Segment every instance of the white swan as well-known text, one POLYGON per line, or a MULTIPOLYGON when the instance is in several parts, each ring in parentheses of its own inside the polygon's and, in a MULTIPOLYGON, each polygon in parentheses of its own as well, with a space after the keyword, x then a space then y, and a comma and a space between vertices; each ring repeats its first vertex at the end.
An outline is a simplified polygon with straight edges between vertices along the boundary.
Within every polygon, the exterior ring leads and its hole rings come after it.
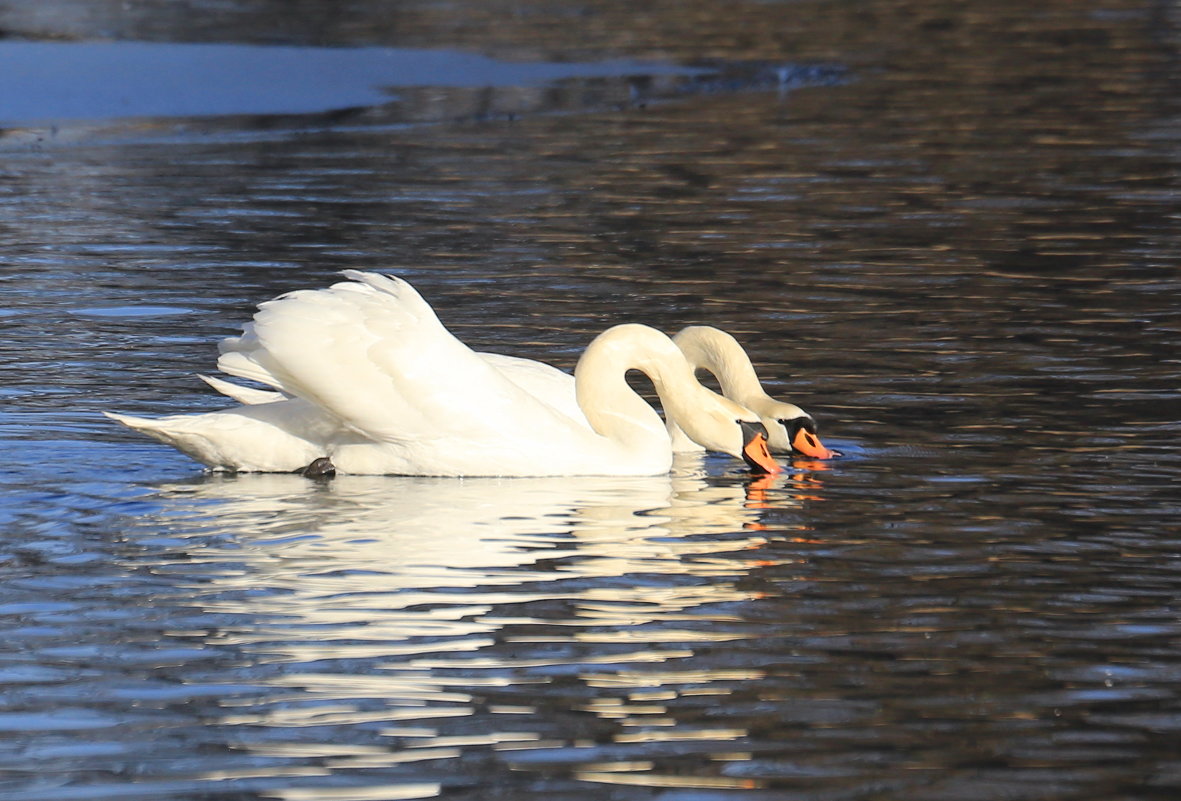
MULTIPOLYGON (((795 453, 828 460, 839 454, 821 444, 814 419, 797 405, 772 398, 764 391, 747 353, 733 336, 723 330, 708 326, 690 326, 678 333, 673 339, 694 368, 705 369, 717 376, 726 396, 756 412, 767 429, 770 449, 773 453, 795 453)), ((574 419, 585 422, 585 417, 577 403, 574 376, 542 362, 481 351, 478 355, 523 389, 574 419)), ((286 398, 281 392, 260 390, 202 375, 202 379, 219 392, 244 404, 264 403, 286 398)), ((668 428, 675 452, 704 451, 702 446, 688 437, 674 421, 668 420, 668 428)))
MULTIPOLYGON (((630 324, 610 328, 589 345, 574 373, 580 420, 522 388, 530 381, 569 380, 549 365, 528 368, 532 378, 509 379, 494 362, 528 361, 477 355, 448 332, 418 293, 405 280, 346 270, 349 280, 325 289, 296 291, 262 304, 241 337, 224 340, 218 366, 223 372, 275 387, 279 394, 244 396, 247 405, 225 411, 147 419, 107 413, 109 417, 171 445, 212 468, 274 472, 299 470, 324 457, 344 473, 459 476, 654 475, 668 472, 673 458, 668 434, 657 412, 627 385, 625 372, 637 368, 651 379, 668 415, 703 446, 746 459, 755 468, 768 473, 780 470, 767 452, 765 430, 754 413, 700 386, 683 355, 666 335, 646 326, 630 324)), ((242 389, 214 378, 214 386, 231 394, 242 389)))
MULTIPOLYGON (((839 454, 824 446, 818 436, 815 420, 797 405, 773 399, 764 391, 747 353, 733 336, 723 330, 709 326, 689 326, 675 335, 674 341, 694 368, 706 370, 716 375, 724 395, 757 413, 768 431, 771 451, 779 453, 797 453, 814 458, 828 459, 839 454)), ((687 437, 672 420, 669 425, 675 451, 695 450, 701 447, 687 437)))

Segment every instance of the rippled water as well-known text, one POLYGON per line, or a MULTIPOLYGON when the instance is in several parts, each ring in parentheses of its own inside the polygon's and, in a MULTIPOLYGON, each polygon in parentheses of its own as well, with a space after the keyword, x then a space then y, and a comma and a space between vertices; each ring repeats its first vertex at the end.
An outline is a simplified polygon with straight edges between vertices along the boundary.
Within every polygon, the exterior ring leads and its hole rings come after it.
POLYGON ((665 63, 692 79, 587 76, 538 87, 416 87, 384 106, 344 115, 151 120, 0 131, 0 795, 13 801, 120 798, 354 801, 441 797, 461 799, 1167 799, 1181 787, 1181 607, 1179 361, 1177 13, 1165 3, 920 3, 655 4, 645 16, 606 3, 404 4, 398 16, 378 4, 284 18, 281 3, 238 3, 230 15, 172 19, 160 4, 0 4, 0 27, 14 34, 262 41, 310 45, 465 48, 505 60, 665 63), (99 409, 155 414, 224 406, 193 374, 213 370, 218 338, 236 332, 258 302, 290 289, 326 285, 343 268, 390 269, 412 280, 467 343, 571 367, 590 337, 615 321, 721 325, 745 342, 771 391, 809 409, 844 458, 755 482, 730 459, 682 460, 672 476, 647 479, 457 480, 387 477, 206 476, 187 458, 109 424, 99 409))

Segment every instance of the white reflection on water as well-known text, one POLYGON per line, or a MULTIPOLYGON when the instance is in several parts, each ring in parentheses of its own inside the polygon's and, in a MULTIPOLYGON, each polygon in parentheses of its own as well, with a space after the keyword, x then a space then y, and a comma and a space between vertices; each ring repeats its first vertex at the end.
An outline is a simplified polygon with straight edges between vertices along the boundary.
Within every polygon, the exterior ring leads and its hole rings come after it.
MULTIPOLYGON (((769 563, 761 517, 769 506, 786 516, 797 502, 800 479, 780 476, 760 481, 709 478, 696 456, 672 476, 645 478, 464 480, 411 477, 345 476, 324 484, 289 475, 216 476, 158 487, 153 514, 139 521, 161 536, 143 538, 160 572, 174 576, 185 600, 226 622, 204 636, 207 647, 234 652, 256 682, 281 691, 277 697, 226 699, 213 724, 233 730, 238 749, 257 759, 317 758, 333 772, 445 762, 491 750, 524 771, 535 761, 602 762, 603 753, 577 738, 555 737, 555 716, 591 716, 618 731, 617 747, 706 740, 711 748, 745 737, 744 729, 679 723, 671 705, 702 695, 722 696, 761 673, 694 661, 695 649, 758 636, 733 610, 759 596, 739 583, 750 566, 769 563)), ((588 781, 622 781, 620 774, 599 767, 582 777, 588 781)))
MULTIPOLYGON (((200 549, 186 549, 184 562, 217 564, 231 558, 237 567, 218 574, 214 582, 217 592, 268 587, 304 598, 324 598, 344 587, 348 596, 400 593, 402 606, 422 601, 413 592, 545 582, 577 575, 601 577, 640 572, 705 575, 734 572, 734 559, 715 565, 704 555, 758 547, 764 540, 755 534, 735 541, 733 532, 757 529, 767 490, 741 484, 711 484, 699 470, 683 469, 677 475, 644 478, 442 479, 415 477, 345 476, 323 485, 283 473, 216 477, 158 487, 162 521, 171 532, 202 539, 200 549), (721 541, 699 535, 728 533, 721 541), (531 569, 542 558, 548 563, 544 570, 531 569)), ((325 622, 326 608, 319 604, 305 613, 325 622)), ((236 611, 259 611, 258 599, 253 598, 236 611)), ((501 596, 490 591, 475 595, 487 603, 501 596)), ((282 606, 289 615, 293 607, 291 595, 284 595, 282 606)))

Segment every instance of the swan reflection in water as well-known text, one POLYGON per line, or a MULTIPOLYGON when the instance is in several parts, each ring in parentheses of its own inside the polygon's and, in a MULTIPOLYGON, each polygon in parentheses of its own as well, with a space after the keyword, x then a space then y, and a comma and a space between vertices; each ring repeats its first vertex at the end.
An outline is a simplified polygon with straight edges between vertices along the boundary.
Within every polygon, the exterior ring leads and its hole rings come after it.
POLYGON ((527 771, 530 758, 547 760, 554 746, 576 764, 601 762, 598 751, 561 739, 574 718, 593 715, 624 738, 617 747, 628 749, 649 716, 631 720, 616 695, 660 691, 668 710, 658 734, 733 739, 677 715, 680 695, 692 711, 703 693, 723 697, 763 674, 718 657, 741 641, 762 638, 766 628, 745 621, 742 607, 760 602, 762 584, 745 580, 754 569, 799 557, 795 550, 770 545, 806 532, 806 506, 823 491, 814 473, 746 478, 706 475, 700 455, 679 457, 673 475, 641 478, 448 479, 346 475, 325 483, 282 474, 220 475, 160 486, 149 500, 153 513, 137 518, 137 560, 150 559, 156 577, 168 577, 181 608, 199 608, 214 621, 198 639, 214 654, 232 654, 234 678, 281 693, 229 700, 205 722, 234 731, 235 749, 253 759, 290 759, 292 754, 331 757, 334 772, 361 766, 398 770, 410 760, 486 759, 489 748, 527 771))
MULTIPOLYGON (((706 477, 700 454, 678 455, 677 468, 670 476, 512 479, 439 479, 423 477, 343 476, 327 483, 312 483, 299 476, 281 474, 211 475, 196 481, 161 485, 153 504, 170 533, 183 537, 186 564, 202 563, 223 599, 227 590, 267 587, 283 592, 284 614, 293 613, 293 595, 309 599, 308 615, 316 617, 320 607, 313 599, 329 592, 399 594, 414 591, 530 584, 574 577, 604 577, 638 573, 710 575, 740 571, 743 563, 731 554, 765 545, 763 515, 777 509, 776 529, 790 527, 782 513, 820 497, 821 487, 814 473, 783 474, 744 482, 706 477), (710 553, 727 553, 724 561, 705 558, 710 553)), ((256 595, 243 606, 256 612, 268 602, 256 595)), ((385 598, 384 608, 402 605, 393 598, 385 598)))

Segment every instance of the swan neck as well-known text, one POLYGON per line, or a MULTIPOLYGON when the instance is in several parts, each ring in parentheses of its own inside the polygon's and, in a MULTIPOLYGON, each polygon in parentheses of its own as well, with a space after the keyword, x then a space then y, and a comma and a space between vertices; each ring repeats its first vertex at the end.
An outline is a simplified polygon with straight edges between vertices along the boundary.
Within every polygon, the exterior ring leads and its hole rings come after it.
POLYGON ((767 397, 763 389, 749 357, 734 337, 719 329, 706 326, 694 326, 685 329, 676 335, 674 340, 694 369, 705 369, 717 378, 724 395, 748 406, 754 401, 767 397))
POLYGON ((609 437, 643 437, 658 440, 661 447, 669 448, 667 431, 655 410, 627 383, 626 374, 629 370, 638 370, 650 378, 668 413, 684 403, 683 399, 696 383, 689 365, 669 338, 655 329, 637 324, 624 324, 612 328, 597 337, 585 351, 575 370, 577 400, 588 421, 596 432, 609 437))

